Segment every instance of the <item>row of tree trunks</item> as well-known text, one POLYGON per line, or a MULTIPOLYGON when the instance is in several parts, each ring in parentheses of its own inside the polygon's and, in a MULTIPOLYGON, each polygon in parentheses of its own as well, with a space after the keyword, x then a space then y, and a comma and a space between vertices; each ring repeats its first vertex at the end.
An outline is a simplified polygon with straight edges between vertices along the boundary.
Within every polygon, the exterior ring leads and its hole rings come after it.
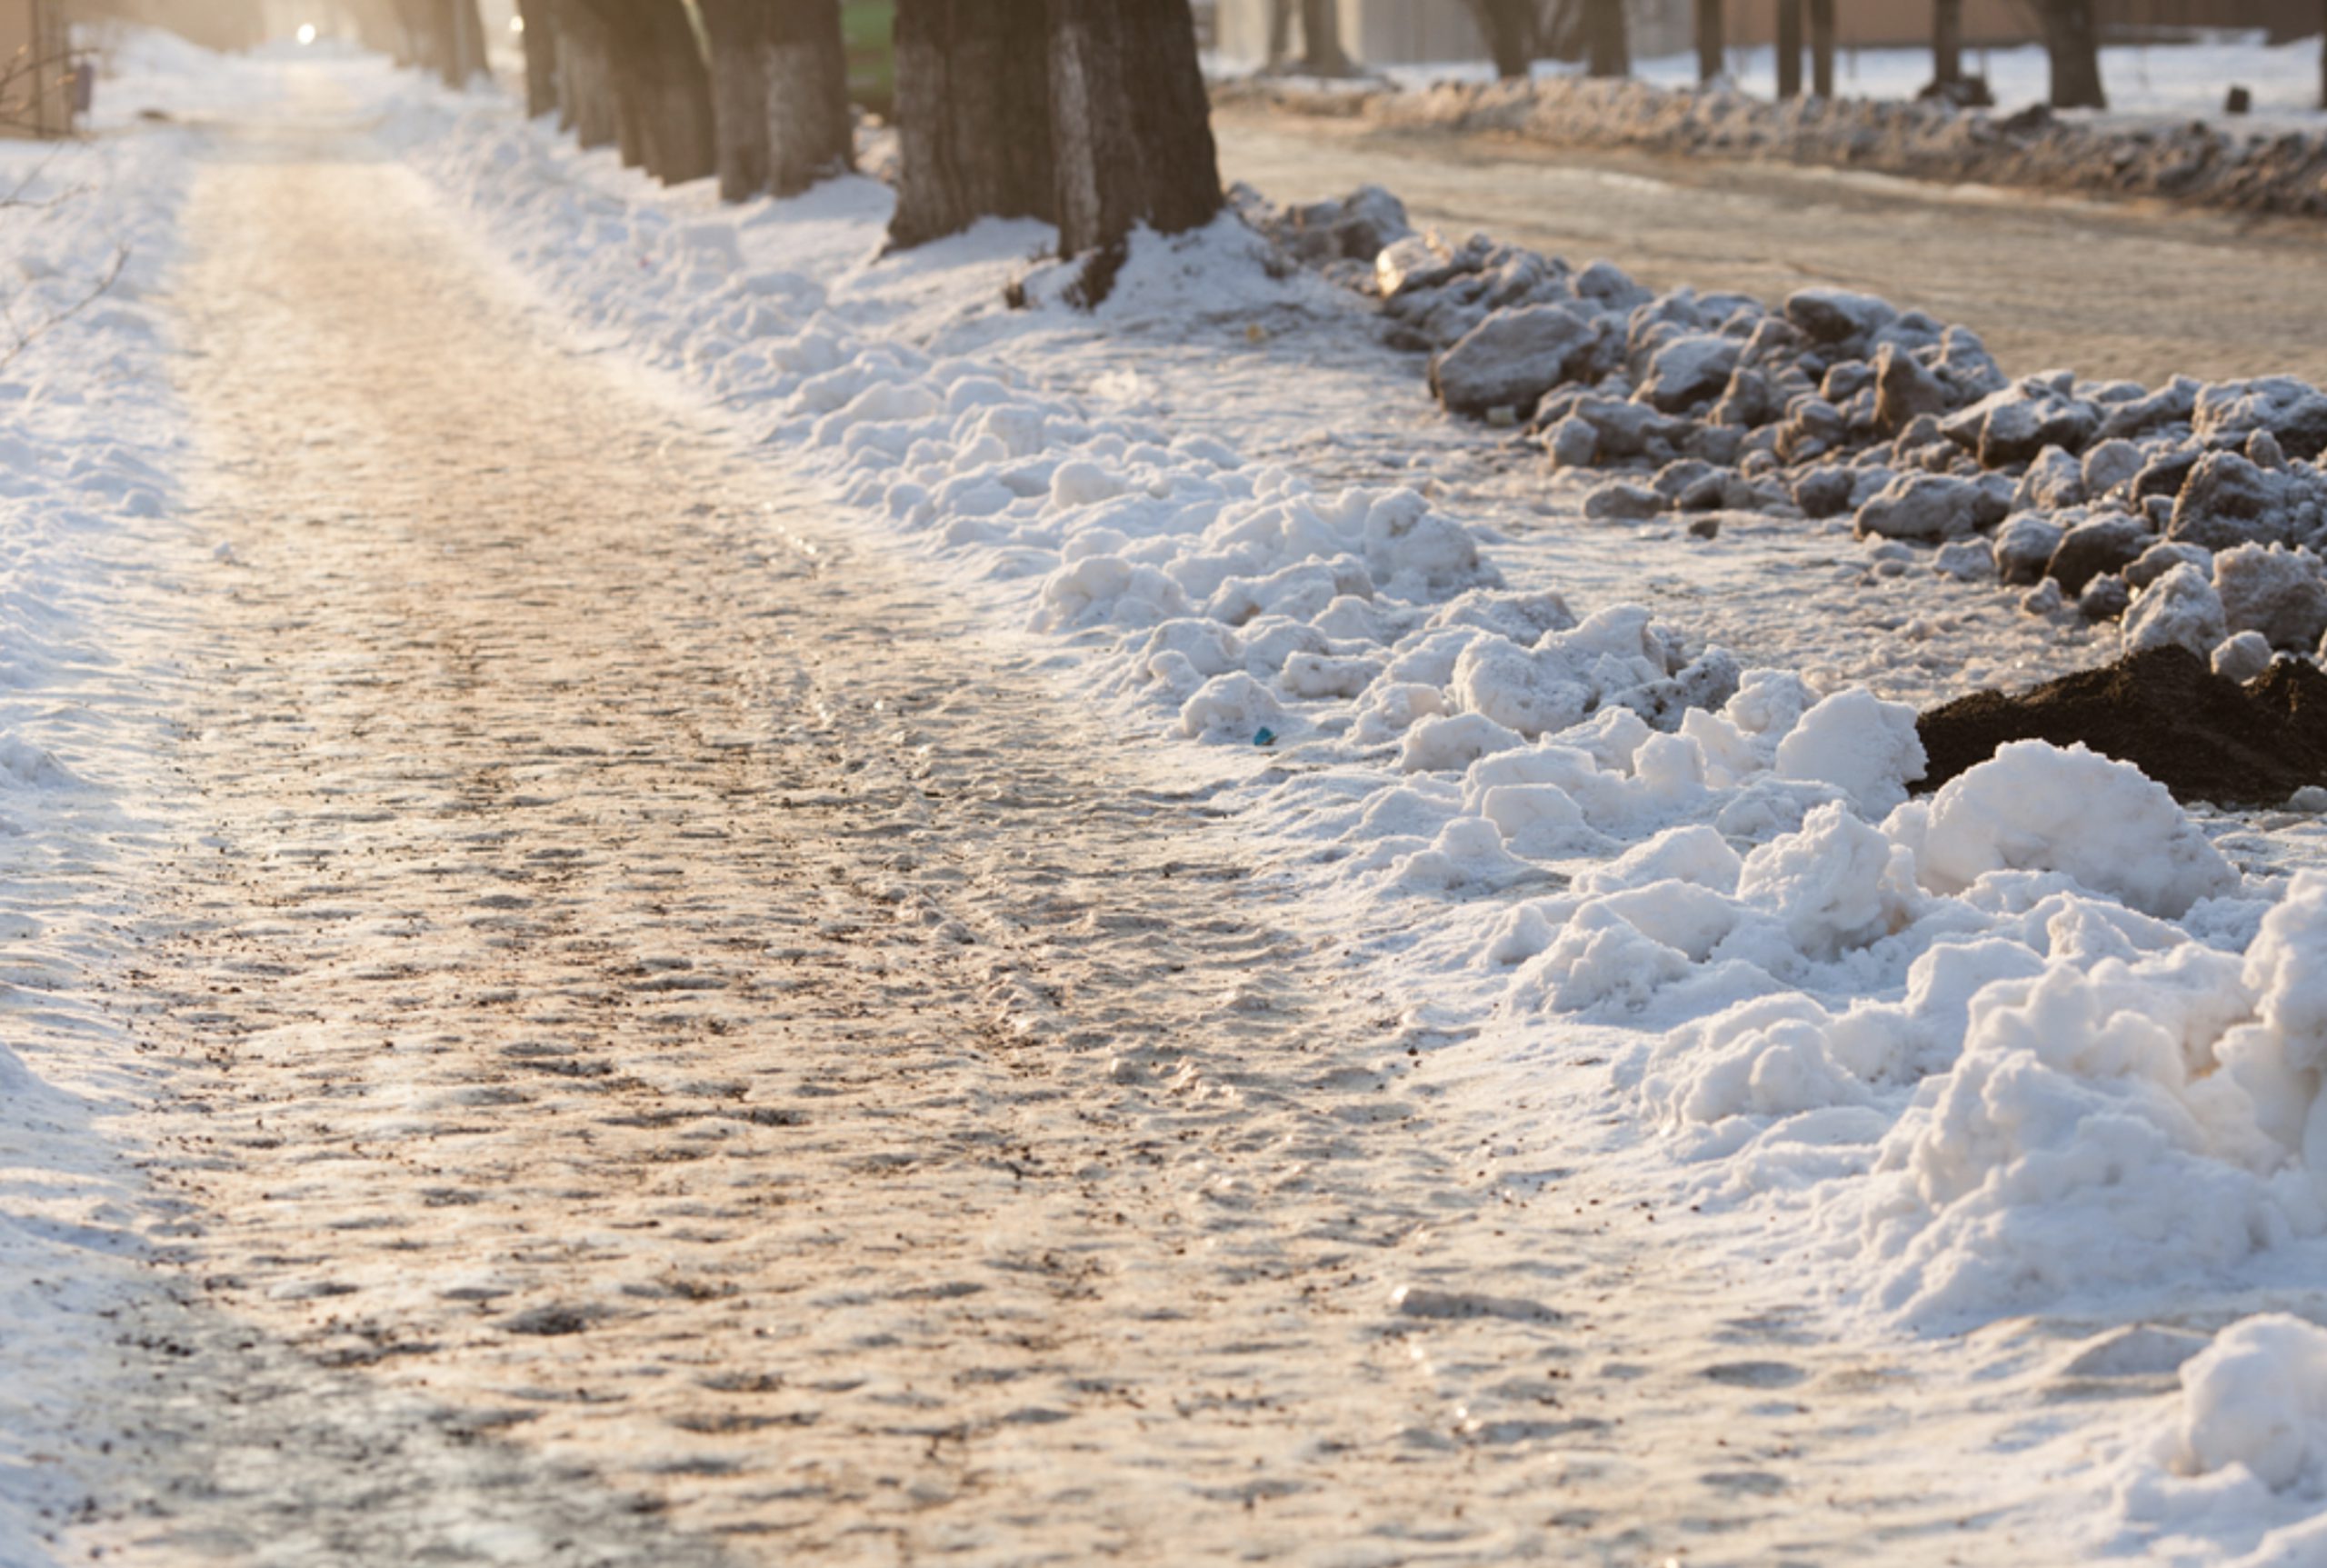
POLYGON ((475 0, 395 0, 395 14, 405 45, 398 55, 399 62, 434 71, 451 86, 461 87, 488 70, 482 24, 475 0))

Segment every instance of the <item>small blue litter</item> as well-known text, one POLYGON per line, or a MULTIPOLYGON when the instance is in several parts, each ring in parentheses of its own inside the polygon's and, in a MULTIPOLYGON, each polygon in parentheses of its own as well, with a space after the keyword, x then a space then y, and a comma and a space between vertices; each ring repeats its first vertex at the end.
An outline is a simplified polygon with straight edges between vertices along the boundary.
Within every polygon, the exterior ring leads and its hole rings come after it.
POLYGON ((1277 737, 1273 730, 1265 726, 1259 729, 1253 737, 1253 744, 1258 746, 1272 745, 1277 737))

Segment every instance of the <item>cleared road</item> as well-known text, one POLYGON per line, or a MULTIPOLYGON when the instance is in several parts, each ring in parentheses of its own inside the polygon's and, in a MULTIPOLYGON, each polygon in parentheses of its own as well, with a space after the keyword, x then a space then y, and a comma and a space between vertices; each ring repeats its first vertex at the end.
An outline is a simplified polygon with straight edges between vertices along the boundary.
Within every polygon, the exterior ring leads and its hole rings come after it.
POLYGON ((1359 123, 1232 111, 1216 117, 1223 176, 1250 183, 1278 201, 1309 201, 1377 182, 1400 194, 1415 221, 1461 234, 1480 229, 1582 262, 1604 255, 1653 286, 1745 290, 1769 298, 1815 283, 1870 291, 1977 329, 2010 372, 2059 367, 2157 383, 2178 372, 2214 379, 2283 372, 2327 385, 2327 251, 2316 225, 2062 198, 1984 187, 1947 187, 1847 172, 1547 148, 1504 138, 1378 133, 1359 123))

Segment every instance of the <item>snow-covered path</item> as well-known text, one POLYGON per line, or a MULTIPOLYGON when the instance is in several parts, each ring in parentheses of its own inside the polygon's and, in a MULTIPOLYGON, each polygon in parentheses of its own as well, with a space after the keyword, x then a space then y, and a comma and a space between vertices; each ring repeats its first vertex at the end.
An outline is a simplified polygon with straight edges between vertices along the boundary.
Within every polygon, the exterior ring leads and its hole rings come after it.
POLYGON ((1544 147, 1513 140, 1373 132, 1363 122, 1228 110, 1217 117, 1223 176, 1253 182, 1280 202, 1339 196, 1369 181, 1400 192, 1414 219, 1460 235, 1477 230, 1578 259, 1606 256, 1655 288, 1735 289, 1773 300, 1803 286, 1829 285, 1872 293, 1974 328, 2011 375, 2060 367, 2161 385, 2177 373, 2213 378, 2281 373, 2327 385, 2327 265, 2312 224, 1978 187, 1956 188, 1833 170, 1544 147))
POLYGON ((1250 860, 1193 792, 1052 689, 1042 648, 996 635, 781 475, 570 348, 405 170, 343 126, 295 123, 221 135, 192 199, 180 309, 208 469, 191 499, 231 545, 189 643, 182 765, 196 794, 116 1002, 176 1084, 145 1130, 175 1193, 173 1288, 132 1313, 77 1436, 108 1451, 71 1545, 153 1563, 1094 1561, 1450 1562, 1742 1558, 1943 1560, 1971 1504, 2014 1502, 1945 1457, 1989 1420, 1938 1396, 1900 1419, 1917 1366, 1811 1343, 1796 1321, 1738 1316, 1670 1214, 1619 1213, 1570 1171, 1489 1172, 1417 1048, 1434 1042, 1244 876, 1250 860))

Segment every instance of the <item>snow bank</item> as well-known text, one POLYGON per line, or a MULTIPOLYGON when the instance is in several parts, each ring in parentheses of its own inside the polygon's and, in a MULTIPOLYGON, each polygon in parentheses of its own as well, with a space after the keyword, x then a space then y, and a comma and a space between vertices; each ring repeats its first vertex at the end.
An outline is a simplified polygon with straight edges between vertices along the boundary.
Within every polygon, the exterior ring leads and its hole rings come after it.
POLYGON ((134 119, 138 103, 255 102, 272 89, 235 65, 121 34, 100 123, 121 127, 84 144, 0 143, 0 180, 26 204, 0 212, 0 287, 10 324, 0 334, 0 1134, 12 1179, 0 1215, 0 1321, 7 1324, 7 1355, 0 1369, 0 1562, 39 1565, 55 1560, 44 1533, 105 1483, 85 1471, 94 1443, 81 1424, 102 1386, 90 1353, 112 1343, 122 1301, 140 1289, 142 1178, 105 1132, 107 1120, 145 1086, 135 1049, 89 976, 120 958, 133 855, 159 840, 160 769, 172 738, 163 705, 170 672, 138 663, 136 622, 155 596, 176 598, 205 556, 174 518, 187 422, 169 386, 161 291, 176 251, 178 211, 192 181, 192 141, 180 130, 134 119))

